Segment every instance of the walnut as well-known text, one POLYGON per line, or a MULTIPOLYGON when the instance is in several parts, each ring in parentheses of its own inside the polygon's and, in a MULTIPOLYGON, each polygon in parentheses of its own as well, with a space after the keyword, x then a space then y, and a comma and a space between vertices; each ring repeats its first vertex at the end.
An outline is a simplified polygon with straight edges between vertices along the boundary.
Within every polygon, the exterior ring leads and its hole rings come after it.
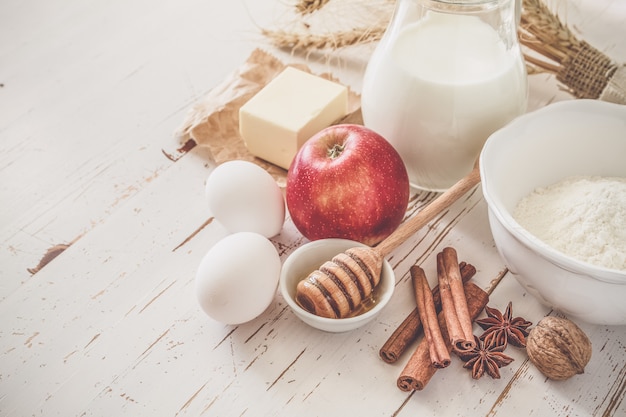
POLYGON ((591 357, 592 351, 592 345, 586 334, 572 321, 564 318, 549 316, 542 319, 530 332, 527 338, 527 352, 530 360, 544 375, 553 380, 565 380, 577 374, 582 374, 591 357))

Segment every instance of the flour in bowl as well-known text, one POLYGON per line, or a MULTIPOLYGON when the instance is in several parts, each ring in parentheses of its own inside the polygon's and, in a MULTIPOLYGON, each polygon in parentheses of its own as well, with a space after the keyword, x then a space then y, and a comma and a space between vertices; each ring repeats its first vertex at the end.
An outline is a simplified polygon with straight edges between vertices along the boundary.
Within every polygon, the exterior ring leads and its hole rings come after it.
POLYGON ((609 268, 626 271, 626 178, 616 177, 584 176, 575 176, 546 187, 538 188, 522 199, 516 207, 513 216, 524 228, 541 240, 567 255, 592 264, 609 268))

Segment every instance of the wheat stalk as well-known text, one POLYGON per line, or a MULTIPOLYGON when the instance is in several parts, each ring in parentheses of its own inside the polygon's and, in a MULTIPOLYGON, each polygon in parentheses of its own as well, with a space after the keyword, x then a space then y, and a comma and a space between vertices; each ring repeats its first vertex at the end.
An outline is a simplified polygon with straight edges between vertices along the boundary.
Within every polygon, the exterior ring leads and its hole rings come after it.
MULTIPOLYGON (((520 26, 518 31, 520 42, 529 48, 537 52, 544 57, 559 64, 565 61, 571 50, 579 51, 581 43, 563 23, 548 8, 541 0, 524 0, 520 26)), ((547 69, 552 69, 549 63, 547 69)))
POLYGON ((334 51, 339 49, 378 41, 382 36, 391 17, 396 0, 334 0, 300 0, 293 5, 295 13, 292 19, 276 28, 262 28, 261 32, 274 46, 284 49, 290 49, 292 53, 299 52, 306 53, 328 51, 334 51))
POLYGON ((596 99, 600 97, 620 66, 607 56, 586 42, 577 38, 567 26, 540 0, 523 0, 523 10, 518 31, 520 43, 527 48, 540 56, 540 58, 525 52, 525 58, 527 62, 543 71, 554 74, 559 82, 564 84, 570 93, 578 98, 589 98, 596 99))
POLYGON ((280 48, 289 49, 293 52, 298 51, 326 50, 324 49, 334 50, 379 40, 384 32, 385 27, 359 27, 354 29, 336 31, 324 33, 310 33, 294 31, 280 30, 273 30, 263 29, 262 34, 268 38, 274 45, 280 48))
POLYGON ((295 7, 299 14, 305 15, 313 13, 319 10, 324 6, 329 3, 330 0, 300 0, 295 6, 295 7))

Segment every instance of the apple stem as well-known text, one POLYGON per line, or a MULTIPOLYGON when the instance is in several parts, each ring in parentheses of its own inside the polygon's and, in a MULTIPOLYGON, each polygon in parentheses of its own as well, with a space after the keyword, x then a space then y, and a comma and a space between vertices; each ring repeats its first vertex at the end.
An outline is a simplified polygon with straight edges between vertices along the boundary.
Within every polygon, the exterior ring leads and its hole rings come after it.
POLYGON ((330 159, 334 159, 340 156, 343 151, 345 146, 342 144, 334 144, 333 147, 328 150, 327 154, 330 159))

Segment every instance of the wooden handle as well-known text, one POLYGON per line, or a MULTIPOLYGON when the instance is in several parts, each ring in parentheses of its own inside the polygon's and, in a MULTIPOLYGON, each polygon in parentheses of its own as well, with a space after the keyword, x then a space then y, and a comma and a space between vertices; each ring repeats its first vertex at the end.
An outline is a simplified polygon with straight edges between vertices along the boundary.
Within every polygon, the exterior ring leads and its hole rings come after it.
POLYGON ((472 171, 443 193, 413 217, 402 224, 390 235, 376 246, 374 249, 381 254, 382 257, 385 257, 404 242, 408 238, 424 226, 441 212, 450 206, 463 195, 473 187, 480 182, 480 176, 477 164, 472 171))

